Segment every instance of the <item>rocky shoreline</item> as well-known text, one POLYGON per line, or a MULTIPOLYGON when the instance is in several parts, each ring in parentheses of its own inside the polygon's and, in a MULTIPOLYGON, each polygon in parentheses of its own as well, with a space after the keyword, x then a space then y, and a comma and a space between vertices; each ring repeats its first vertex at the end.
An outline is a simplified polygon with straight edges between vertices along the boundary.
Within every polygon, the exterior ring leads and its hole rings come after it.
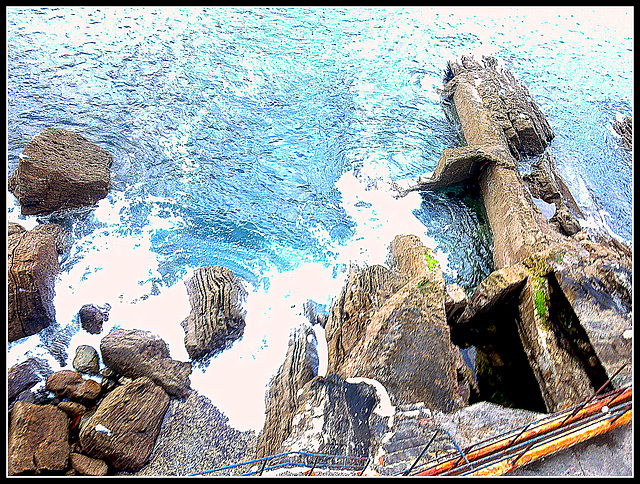
MULTIPOLYGON (((397 190, 400 197, 413 190, 433 190, 471 180, 477 180, 494 237, 494 271, 469 295, 456 284, 447 285, 432 252, 413 234, 398 234, 389 248, 389 264, 352 268, 346 284, 326 314, 309 314, 309 323, 292 332, 287 353, 266 394, 266 420, 261 433, 236 431, 208 399, 190 388, 191 364, 205 362, 241 337, 245 327, 243 303, 247 293, 242 280, 225 267, 202 267, 185 282, 192 310, 182 323, 190 362, 173 361, 163 340, 148 331, 115 329, 101 338, 100 347, 78 346, 71 368, 54 372, 38 357, 21 362, 8 369, 8 475, 186 475, 266 456, 299 450, 368 460, 368 473, 394 475, 410 466, 430 438, 434 442, 425 460, 460 444, 465 446, 582 403, 598 390, 609 391, 632 384, 632 249, 613 239, 595 239, 581 229, 577 204, 557 171, 549 144, 555 134, 525 87, 495 59, 466 57, 450 62, 443 97, 457 113, 467 145, 444 151, 434 175, 420 178, 397 190), (327 375, 319 375, 315 323, 324 327, 329 356, 327 375), (519 172, 521 159, 539 156, 526 175, 519 172), (535 204, 538 199, 554 207, 554 215, 546 217, 535 204)), ((109 192, 111 155, 75 133, 49 128, 26 146, 18 168, 9 178, 9 187, 21 204, 23 214, 45 213, 94 204, 109 192)), ((55 321, 53 298, 59 257, 70 244, 62 227, 45 223, 29 231, 11 222, 8 226, 8 338, 10 343, 40 332, 55 321)), ((87 303, 78 313, 84 331, 99 335, 110 310, 87 303)), ((628 425, 599 440, 620 445, 628 463, 632 441, 628 425)), ((618 469, 602 468, 603 475, 629 475, 629 464, 618 469)), ((514 473, 521 475, 544 474, 543 463, 514 473)))

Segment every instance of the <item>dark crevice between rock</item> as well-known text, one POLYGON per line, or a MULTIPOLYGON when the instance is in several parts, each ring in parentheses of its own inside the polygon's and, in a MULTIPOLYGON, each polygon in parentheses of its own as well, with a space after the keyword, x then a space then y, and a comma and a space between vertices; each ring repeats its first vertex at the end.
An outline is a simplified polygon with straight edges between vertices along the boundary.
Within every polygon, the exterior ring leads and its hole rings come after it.
MULTIPOLYGON (((599 360, 586 332, 580 323, 571 305, 564 294, 554 273, 550 273, 547 277, 550 292, 549 319, 559 344, 580 361, 594 389, 598 389, 606 383, 608 379, 607 373, 599 360)), ((610 382, 603 390, 605 392, 614 390, 610 382)))
POLYGON ((452 327, 451 335, 453 343, 463 348, 475 346, 475 369, 479 393, 471 392, 469 404, 486 401, 512 408, 518 408, 543 413, 547 410, 534 374, 529 365, 517 328, 519 290, 515 291, 485 314, 479 315, 466 325, 452 327))

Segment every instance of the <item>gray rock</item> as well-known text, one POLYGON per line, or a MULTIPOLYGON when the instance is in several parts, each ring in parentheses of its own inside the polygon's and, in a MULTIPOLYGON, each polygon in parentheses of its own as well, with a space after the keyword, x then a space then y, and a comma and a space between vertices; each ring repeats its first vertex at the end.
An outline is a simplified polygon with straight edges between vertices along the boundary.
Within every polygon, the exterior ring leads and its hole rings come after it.
POLYGON ((317 344, 314 330, 307 323, 293 330, 290 336, 288 349, 283 363, 270 381, 266 396, 265 423, 258 439, 257 456, 262 457, 277 453, 283 441, 288 437, 291 432, 294 415, 299 405, 300 396, 303 386, 317 376, 318 366, 317 344))
POLYGON ((97 334, 102 333, 103 323, 108 320, 108 315, 110 308, 108 304, 104 307, 97 306, 92 304, 87 304, 82 307, 79 312, 79 318, 83 329, 92 334, 97 334))
POLYGON ((76 354, 73 361, 73 368, 79 372, 91 375, 98 375, 100 370, 98 350, 90 346, 86 345, 79 345, 76 350, 76 354))
POLYGON ((46 360, 39 358, 32 357, 11 367, 7 373, 7 384, 8 400, 11 401, 20 393, 31 388, 38 383, 47 379, 53 372, 46 360))

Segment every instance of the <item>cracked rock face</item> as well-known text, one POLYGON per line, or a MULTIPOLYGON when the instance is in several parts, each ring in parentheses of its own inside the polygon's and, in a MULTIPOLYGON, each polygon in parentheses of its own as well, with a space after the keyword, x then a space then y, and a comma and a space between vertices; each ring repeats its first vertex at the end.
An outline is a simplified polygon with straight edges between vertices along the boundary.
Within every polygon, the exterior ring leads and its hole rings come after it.
POLYGON ((111 187, 110 174, 112 156, 101 148, 78 134, 62 129, 48 128, 32 139, 25 147, 17 169, 10 177, 8 187, 20 202, 22 215, 29 215, 49 213, 58 210, 92 205, 107 195, 111 187))

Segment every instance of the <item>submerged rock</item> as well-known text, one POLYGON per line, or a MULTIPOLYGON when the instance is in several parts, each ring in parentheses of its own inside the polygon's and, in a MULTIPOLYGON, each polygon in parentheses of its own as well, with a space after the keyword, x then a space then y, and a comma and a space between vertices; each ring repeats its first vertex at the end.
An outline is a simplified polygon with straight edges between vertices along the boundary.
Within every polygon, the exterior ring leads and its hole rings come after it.
POLYGON ((171 359, 166 343, 154 334, 146 331, 117 329, 112 331, 101 340, 100 347, 103 363, 108 367, 120 374, 132 378, 137 378, 145 376, 161 387, 170 395, 185 399, 191 391, 189 378, 192 364, 171 359))
POLYGON ((191 360, 205 358, 223 350, 243 335, 245 325, 244 312, 241 306, 247 294, 240 279, 229 269, 219 266, 207 266, 197 270, 193 276, 185 282, 190 303, 192 308, 190 314, 181 324, 185 332, 185 346, 191 360))
POLYGON ((58 259, 61 250, 62 227, 55 225, 40 225, 29 231, 15 224, 11 224, 7 241, 8 263, 8 341, 14 341, 38 333, 55 321, 55 309, 53 303, 55 292, 55 277, 60 270, 58 259))
POLYGON ((20 202, 22 215, 28 215, 50 213, 59 209, 80 207, 93 204, 107 195, 110 189, 110 167, 112 163, 112 156, 101 148, 78 134, 63 129, 47 128, 28 143, 25 147, 17 168, 9 179, 8 187, 20 202))

